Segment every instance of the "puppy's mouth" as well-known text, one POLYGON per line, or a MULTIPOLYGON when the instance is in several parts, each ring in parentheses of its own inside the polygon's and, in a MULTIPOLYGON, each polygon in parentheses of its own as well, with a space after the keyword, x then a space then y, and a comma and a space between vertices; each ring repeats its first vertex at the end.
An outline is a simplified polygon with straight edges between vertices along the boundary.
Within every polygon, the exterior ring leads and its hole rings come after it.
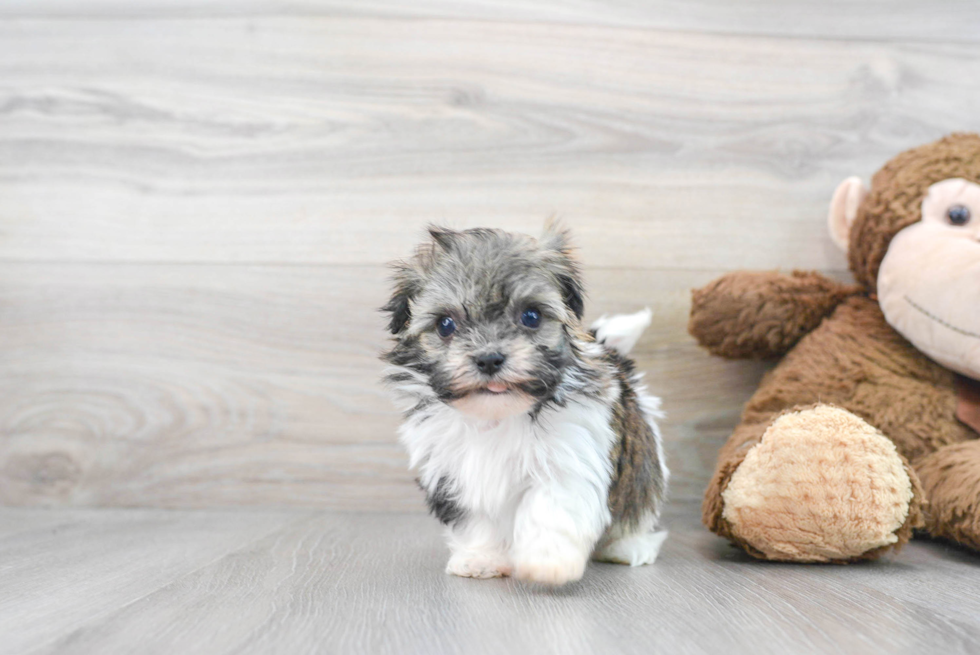
POLYGON ((500 395, 510 393, 515 389, 506 383, 498 382, 490 382, 484 386, 478 387, 470 392, 489 395, 500 395))
POLYGON ((544 394, 544 387, 538 382, 532 379, 504 380, 495 379, 490 381, 482 381, 462 387, 457 387, 446 400, 452 401, 461 400, 465 398, 521 398, 540 399, 544 394))
POLYGON ((487 382, 482 382, 464 389, 459 390, 456 395, 457 399, 469 396, 490 397, 508 397, 513 396, 532 397, 536 397, 534 391, 535 386, 533 381, 517 380, 506 381, 495 380, 487 382))

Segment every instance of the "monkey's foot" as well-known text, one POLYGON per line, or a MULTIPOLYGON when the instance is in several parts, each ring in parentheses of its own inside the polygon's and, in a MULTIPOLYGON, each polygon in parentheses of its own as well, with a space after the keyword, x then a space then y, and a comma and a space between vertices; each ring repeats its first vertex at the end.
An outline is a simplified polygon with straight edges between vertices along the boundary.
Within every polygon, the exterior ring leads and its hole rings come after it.
POLYGON ((724 504, 723 516, 735 538, 752 554, 765 559, 804 562, 838 562, 875 557, 888 548, 905 543, 921 520, 919 483, 890 440, 856 415, 834 406, 822 405, 781 415, 768 428, 761 441, 749 451, 722 493, 724 504))
POLYGON ((929 504, 926 513, 926 528, 932 536, 949 539, 980 552, 980 440, 971 440, 946 446, 917 462, 917 472, 927 493, 929 504))

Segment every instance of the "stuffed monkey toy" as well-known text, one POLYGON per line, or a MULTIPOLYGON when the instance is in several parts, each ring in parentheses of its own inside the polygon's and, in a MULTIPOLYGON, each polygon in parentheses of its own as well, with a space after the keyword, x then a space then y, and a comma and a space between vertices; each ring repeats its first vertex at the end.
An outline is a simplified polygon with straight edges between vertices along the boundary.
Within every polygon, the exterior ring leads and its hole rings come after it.
POLYGON ((703 503, 703 520, 708 528, 762 559, 803 562, 846 562, 874 558, 907 542, 915 528, 980 551, 980 340, 980 134, 955 134, 897 155, 874 176, 869 190, 856 177, 843 181, 834 194, 828 218, 833 240, 846 251, 857 285, 844 285, 815 273, 735 272, 693 292, 689 331, 709 352, 729 358, 784 358, 764 378, 722 451, 703 503))

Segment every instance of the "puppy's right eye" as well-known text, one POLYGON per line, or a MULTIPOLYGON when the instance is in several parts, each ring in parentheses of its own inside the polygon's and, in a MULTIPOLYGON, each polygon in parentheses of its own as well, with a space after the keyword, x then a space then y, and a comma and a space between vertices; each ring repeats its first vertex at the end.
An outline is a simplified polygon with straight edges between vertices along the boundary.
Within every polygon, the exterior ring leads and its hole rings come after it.
POLYGON ((533 329, 539 327, 541 319, 540 312, 534 308, 528 308, 521 314, 521 321, 524 326, 533 329))
POLYGON ((437 331, 440 336, 444 338, 448 337, 456 331, 456 324, 452 318, 448 316, 444 316, 437 321, 437 331))

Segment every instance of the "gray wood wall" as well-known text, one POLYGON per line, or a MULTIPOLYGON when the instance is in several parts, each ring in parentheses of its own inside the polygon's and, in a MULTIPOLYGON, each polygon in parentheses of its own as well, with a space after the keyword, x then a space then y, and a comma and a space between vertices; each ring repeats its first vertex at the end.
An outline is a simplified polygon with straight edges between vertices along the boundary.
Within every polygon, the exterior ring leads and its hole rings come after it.
POLYGON ((487 225, 535 233, 552 213, 574 228, 590 289, 589 317, 651 306, 656 318, 635 352, 653 391, 663 396, 675 498, 699 497, 718 449, 763 370, 762 364, 721 362, 700 352, 685 332, 690 289, 735 268, 813 268, 845 277, 846 264, 825 233, 825 209, 837 181, 851 174, 867 177, 892 154, 952 130, 980 130, 980 6, 977 2, 720 0, 372 1, 7 0, 0 3, 0 504, 200 507, 293 504, 355 509, 418 509, 422 504, 393 433, 399 419, 378 383, 387 261, 408 254, 429 221, 460 227, 487 225))

